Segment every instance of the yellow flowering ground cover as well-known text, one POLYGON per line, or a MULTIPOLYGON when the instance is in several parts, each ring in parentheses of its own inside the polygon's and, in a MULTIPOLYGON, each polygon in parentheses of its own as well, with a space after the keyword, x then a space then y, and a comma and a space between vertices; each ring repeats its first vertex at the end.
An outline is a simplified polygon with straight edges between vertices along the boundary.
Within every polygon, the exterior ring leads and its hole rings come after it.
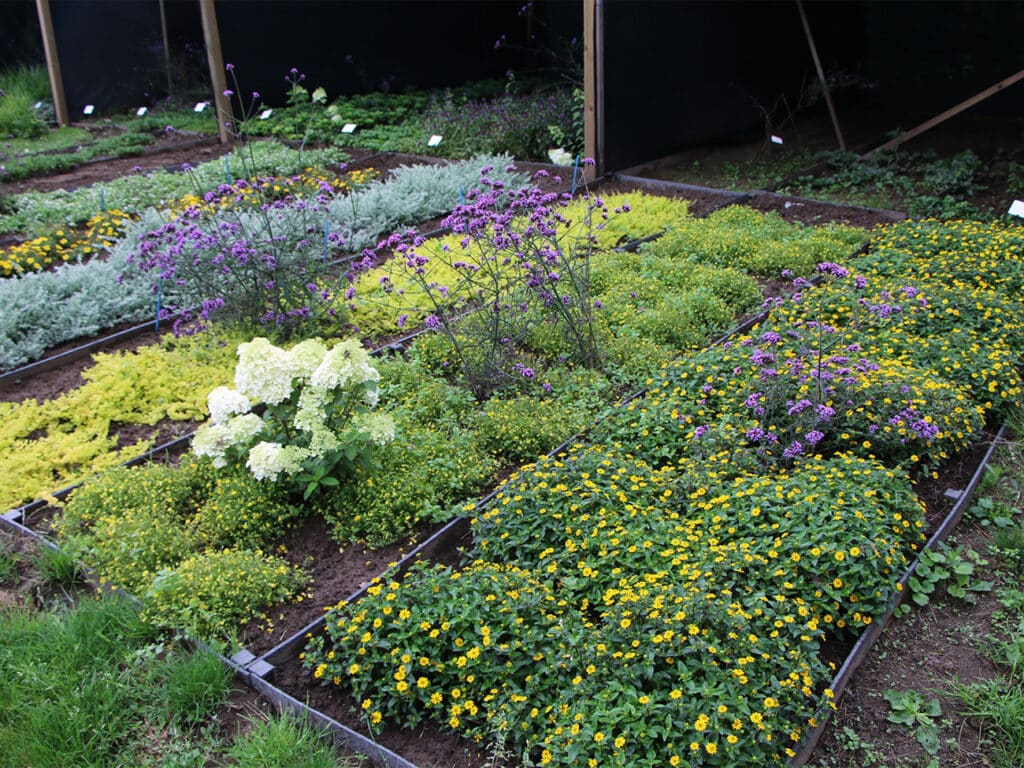
POLYGON ((923 540, 924 510, 912 491, 909 474, 929 471, 973 441, 986 421, 1021 407, 1020 229, 963 222, 910 222, 877 231, 868 257, 851 267, 821 263, 822 286, 798 279, 794 299, 779 303, 761 326, 727 344, 664 365, 645 393, 593 427, 586 442, 521 469, 474 518, 474 545, 462 570, 418 565, 402 579, 380 581, 359 603, 335 606, 303 655, 314 679, 350 692, 371 729, 384 721, 413 726, 427 717, 482 743, 498 738, 527 764, 568 766, 783 765, 831 702, 830 670, 818 660, 821 641, 859 631, 884 610, 905 567, 923 540))

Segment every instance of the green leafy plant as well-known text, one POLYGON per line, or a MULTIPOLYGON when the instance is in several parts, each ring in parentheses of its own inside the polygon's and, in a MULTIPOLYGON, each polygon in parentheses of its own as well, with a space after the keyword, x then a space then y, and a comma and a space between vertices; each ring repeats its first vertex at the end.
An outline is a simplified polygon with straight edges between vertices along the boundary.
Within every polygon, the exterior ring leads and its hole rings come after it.
MULTIPOLYGON (((885 700, 890 704, 889 721, 910 728, 926 753, 934 758, 942 747, 939 738, 939 724, 937 720, 942 715, 941 704, 937 698, 926 700, 922 694, 914 690, 902 691, 891 689, 885 693, 885 700)), ((933 760, 932 764, 937 765, 933 760)))
POLYGON ((262 608, 279 604, 298 595, 309 579, 306 573, 279 558, 256 551, 240 549, 205 552, 188 557, 172 568, 158 571, 144 597, 143 619, 156 626, 183 630, 193 636, 230 648, 232 639, 240 624, 259 616, 262 608))
POLYGON ((925 550, 921 552, 915 573, 909 581, 911 599, 918 605, 926 605, 940 586, 951 596, 967 602, 973 602, 977 599, 974 593, 990 591, 994 585, 993 581, 977 580, 975 576, 976 566, 986 564, 973 549, 964 551, 962 547, 951 548, 944 543, 934 550, 925 550))

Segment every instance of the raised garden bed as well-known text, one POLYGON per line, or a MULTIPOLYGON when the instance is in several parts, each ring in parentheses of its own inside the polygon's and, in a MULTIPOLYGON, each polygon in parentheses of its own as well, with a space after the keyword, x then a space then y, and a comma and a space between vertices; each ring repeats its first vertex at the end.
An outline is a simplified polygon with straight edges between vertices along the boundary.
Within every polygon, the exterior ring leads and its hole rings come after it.
MULTIPOLYGON (((430 556, 452 564, 457 558, 456 548, 460 542, 468 546, 465 536, 469 526, 463 521, 442 528, 438 538, 432 538, 433 529, 422 528, 414 538, 390 550, 372 552, 353 546, 346 548, 344 555, 355 558, 356 565, 340 578, 323 584, 323 591, 316 596, 314 603, 332 603, 351 594, 353 587, 380 574, 385 561, 407 555, 417 541, 425 541, 423 547, 411 553, 411 557, 430 556)), ((285 679, 309 681, 309 675, 299 672, 296 652, 313 626, 296 618, 289 617, 281 621, 278 632, 273 633, 274 640, 285 640, 272 649, 251 642, 248 657, 244 654, 234 659, 245 678, 272 697, 288 702, 287 696, 275 692, 269 681, 287 686, 286 693, 296 700, 305 698, 306 690, 292 686, 285 679)), ((316 520, 311 519, 294 532, 295 539, 285 541, 285 546, 299 559, 303 559, 307 551, 322 562, 334 556, 335 546, 327 542, 326 528, 316 520), (312 538, 319 542, 315 554, 296 545, 301 539, 312 538)), ((443 736, 447 745, 441 751, 414 757, 413 764, 425 765, 425 761, 440 757, 449 763, 452 750, 466 757, 474 765, 478 765, 482 756, 467 749, 469 742, 461 743, 451 737, 443 736)), ((821 216, 840 221, 851 216, 876 216, 875 221, 886 221, 892 214, 866 211, 851 212, 822 206, 810 213, 810 219, 795 219, 820 221, 821 216)), ((421 736, 407 732, 392 743, 397 751, 407 755, 414 754, 406 751, 421 736)), ((772 201, 781 212, 811 206, 812 202, 790 199, 772 201)), ((343 702, 331 714, 353 727, 361 724, 361 718, 350 716, 343 702)), ((354 739, 361 749, 373 753, 376 748, 341 730, 344 739, 354 739)), ((691 190, 703 201, 714 197, 710 190, 691 190)), ((310 693, 313 702, 328 701, 320 691, 310 693)), ((379 751, 378 756, 394 761, 390 765, 408 765, 379 751)), ((962 478, 948 481, 952 487, 966 488, 962 478)), ((250 627, 246 636, 260 639, 258 628, 250 627)), ((721 202, 733 202, 738 198, 724 193, 721 202)), ((388 734, 378 734, 379 742, 388 743, 388 734)), ((705 212, 710 212, 718 206, 711 204, 705 212)), ((314 605, 314 612, 319 612, 321 605, 314 605)), ((673 191, 685 196, 683 189, 673 191)), ((32 514, 26 509, 24 515, 32 514)))

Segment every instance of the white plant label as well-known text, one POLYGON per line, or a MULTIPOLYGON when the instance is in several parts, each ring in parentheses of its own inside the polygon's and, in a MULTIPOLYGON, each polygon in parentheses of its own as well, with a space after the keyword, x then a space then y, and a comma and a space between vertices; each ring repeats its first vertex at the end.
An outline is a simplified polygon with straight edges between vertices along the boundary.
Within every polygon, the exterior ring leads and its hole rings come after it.
POLYGON ((42 101, 37 101, 34 105, 34 109, 40 109, 42 106, 42 101))
POLYGON ((83 114, 88 115, 94 114, 93 113, 95 109, 94 105, 86 105, 83 110, 83 114))
POLYGON ((773 134, 771 137, 771 141, 773 144, 782 145, 784 142, 782 137, 773 134))
POLYGON ((198 102, 194 108, 194 112, 198 113, 203 112, 208 105, 208 102, 198 102))
POLYGON ((1014 200, 1009 209, 1008 213, 1013 216, 1024 217, 1024 200, 1014 200))
POLYGON ((273 108, 269 108, 262 111, 259 116, 259 120, 266 120, 271 116, 273 112, 273 108))
POLYGON ((354 133, 357 127, 357 125, 353 123, 345 123, 341 130, 342 133, 349 134, 354 133))
POLYGON ((147 113, 148 109, 148 108, 143 106, 137 109, 136 114, 138 116, 143 116, 147 113))
POLYGON ((443 137, 440 135, 432 135, 426 144, 431 147, 437 147, 441 142, 443 137))

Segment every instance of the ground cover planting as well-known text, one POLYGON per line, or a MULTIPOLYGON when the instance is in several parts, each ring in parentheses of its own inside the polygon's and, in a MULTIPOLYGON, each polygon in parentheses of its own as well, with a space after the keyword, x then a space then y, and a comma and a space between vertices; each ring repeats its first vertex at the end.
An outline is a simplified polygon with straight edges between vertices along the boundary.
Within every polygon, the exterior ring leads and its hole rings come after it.
MULTIPOLYGON (((230 654, 243 648, 281 668, 282 687, 385 745, 405 743, 397 732, 455 736, 465 765, 737 765, 786 763, 832 709, 830 658, 882 616, 940 511, 919 494, 992 426, 1020 412, 1021 331, 1020 227, 966 220, 918 220, 874 230, 793 224, 790 208, 768 213, 733 204, 699 218, 688 201, 623 189, 564 196, 565 181, 541 177, 533 188, 508 156, 394 169, 385 174, 308 170, 260 178, 219 160, 156 186, 189 178, 203 193, 144 197, 73 232, 99 190, 20 198, 7 221, 37 235, 37 252, 10 250, 8 285, 28 286, 91 270, 110 298, 175 331, 158 345, 97 357, 82 386, 49 400, 2 404, 7 508, 83 482, 35 518, 91 576, 139 597, 138 617, 149 632, 180 630, 230 654), (375 580, 358 600, 346 599, 386 563, 456 517, 469 533, 454 550, 375 580), (187 453, 129 468, 116 466, 158 441, 197 429, 187 453), (709 348, 708 342, 764 309, 760 323, 709 348), (330 580, 352 558, 367 560, 361 576, 330 580)), ((293 83, 293 109, 274 114, 307 126, 348 121, 342 100, 334 105, 293 83)), ((460 140, 470 152, 491 115, 521 102, 499 95, 487 106, 452 93, 475 128, 460 140)), ((58 341, 43 341, 43 310, 18 331, 38 338, 19 360, 35 359, 58 341)), ((66 304, 88 314, 101 288, 85 288, 66 304)), ((443 126, 450 153, 465 121, 443 126)), ((446 759, 413 750, 413 759, 426 768, 446 759)), ((26 301, 53 306, 57 294, 38 293, 26 301)), ((209 760, 214 746, 189 743, 209 760)))
MULTIPOLYGON (((214 564, 194 560, 215 553, 210 546, 269 551, 286 526, 303 517, 301 497, 310 497, 309 506, 325 517, 340 541, 367 540, 378 545, 400 539, 425 522, 448 519, 468 497, 493 481, 495 471, 511 462, 526 460, 554 447, 567 435, 582 429, 625 387, 635 387, 638 368, 575 371, 558 360, 558 347, 545 357, 527 350, 533 369, 513 362, 498 397, 478 404, 469 390, 460 387, 457 367, 445 365, 455 349, 445 346, 443 334, 432 334, 410 348, 409 362, 382 360, 381 404, 397 436, 373 452, 372 461, 356 462, 349 442, 341 454, 338 429, 312 433, 318 445, 263 441, 257 465, 260 479, 284 474, 303 479, 282 507, 268 498, 263 502, 275 523, 268 528, 245 512, 219 540, 202 533, 208 481, 185 479, 202 470, 189 463, 172 471, 186 487, 196 489, 169 506, 175 513, 157 526, 147 506, 138 507, 139 493, 103 493, 105 515, 95 513, 91 482, 73 496, 65 520, 60 529, 62 541, 106 578, 154 602, 197 599, 206 604, 201 616, 187 615, 183 606, 167 608, 169 623, 183 624, 202 634, 228 640, 231 632, 257 612, 257 604, 216 606, 219 598, 194 585, 176 591, 163 585, 194 582, 191 571, 208 566, 220 574, 255 568, 259 562, 218 555, 214 564), (116 529, 132 530, 132 546, 104 547, 116 529), (323 446, 329 445, 332 458, 326 460, 323 446), (535 420, 538 407, 548 419, 535 420)), ((757 306, 761 296, 751 279, 739 272, 720 272, 720 315, 693 326, 691 338, 676 349, 697 347, 742 312, 757 306)), ((194 450, 225 463, 223 441, 253 443, 258 416, 244 414, 226 418, 198 435, 194 450)), ((249 596, 264 595, 258 606, 280 600, 284 577, 264 562, 265 571, 245 571, 267 586, 265 591, 245 581, 249 596)), ((324 356, 325 348, 305 341, 287 354, 305 356, 305 365, 324 356)), ((687 217, 685 202, 669 206, 658 199, 653 207, 678 219, 687 217)), ((232 355, 233 346, 208 338, 219 366, 232 355)), ((693 275, 707 291, 716 270, 693 265, 693 275)), ((250 399, 267 404, 266 420, 280 401, 257 388, 250 399)), ((615 311, 615 301, 633 301, 626 295, 606 297, 612 315, 630 314, 627 308, 615 311)), ((565 210, 576 218, 588 207, 575 202, 565 210)), ((199 392, 189 378, 178 384, 193 397, 199 392)), ((567 218, 566 230, 578 238, 580 223, 567 218)), ((275 347, 267 347, 267 362, 286 353, 275 347)), ((110 463, 119 458, 98 445, 95 449, 110 463)), ((258 483, 252 485, 254 507, 260 508, 258 483)), ((295 393, 290 402, 302 409, 305 397, 295 393)), ((361 308, 357 301, 352 320, 361 326, 361 308)), ((680 291, 692 290, 692 283, 676 280, 680 291)), ((605 269, 599 257, 595 259, 595 276, 605 269)), ((635 210, 644 210, 645 199, 635 199, 635 210)), ((223 413, 210 397, 210 413, 223 413)), ((452 325, 452 330, 464 337, 464 325, 452 325)), ((617 242, 621 236, 612 232, 607 242, 617 242)), ((235 370, 236 380, 252 378, 235 370)), ((654 347, 669 355, 672 346, 654 347)), ((292 580, 289 595, 302 583, 292 580)), ((186 347, 208 337, 196 336, 186 347)), ((609 339, 617 332, 609 325, 609 339)), ((370 281, 380 283, 371 271, 370 281)))
MULTIPOLYGON (((9 370, 39 357, 49 347, 124 323, 171 316, 176 303, 206 315, 223 307, 201 270, 189 266, 192 284, 159 276, 173 273, 173 265, 160 250, 161 243, 171 249, 186 230, 197 235, 206 227, 211 237, 200 239, 211 259, 218 253, 216 248, 248 226, 248 246, 226 263, 242 269, 252 251, 262 249, 264 280, 247 287, 250 303, 233 307, 236 314, 257 324, 286 293, 303 292, 307 305, 331 309, 321 294, 305 288, 314 282, 284 273, 280 284, 272 278, 278 258, 299 259, 317 276, 326 273, 336 254, 361 250, 393 228, 416 223, 448 210, 477 176, 479 165, 470 161, 447 168, 411 167, 398 169, 387 182, 373 182, 350 197, 352 185, 366 182, 368 171, 351 171, 345 178, 328 180, 307 175, 251 185, 243 180, 230 185, 217 181, 224 168, 199 167, 194 182, 181 187, 185 223, 176 224, 179 213, 146 211, 109 247, 109 258, 71 263, 58 270, 22 274, 0 282, 0 336, 6 340, 0 351, 0 370, 9 370), (312 236, 306 229, 313 217, 300 193, 304 188, 320 209, 312 236), (283 247, 276 233, 266 228, 282 224, 292 244, 303 243, 297 253, 283 247), (219 210, 205 211, 186 190, 205 189, 204 182, 210 184, 202 206, 217 204, 219 210), (63 313, 47 312, 47 307, 59 303, 69 310, 63 313), (141 268, 129 270, 130 259, 141 268), (136 247, 142 237, 145 251, 136 247)), ((47 196, 38 210, 60 211, 62 196, 47 196)), ((289 321, 277 315, 300 310, 299 304, 266 318, 267 322, 289 321)), ((257 164, 268 160, 259 144, 252 148, 257 164)), ((87 200, 97 195, 95 190, 76 190, 77 197, 87 200)), ((236 294, 246 286, 234 286, 236 294)))
MULTIPOLYGON (((836 264, 823 264, 831 287, 846 280, 864 314, 836 327, 822 321, 810 286, 772 312, 763 328, 728 345, 681 359, 646 395, 600 423, 588 441, 525 468, 476 514, 465 570, 425 567, 375 586, 357 603, 337 606, 306 651, 304 663, 318 680, 348 690, 371 727, 389 718, 410 726, 430 717, 479 741, 497 739, 528 764, 744 764, 785 760, 828 703, 827 673, 816 659, 820 640, 868 625, 891 598, 895 581, 923 539, 924 511, 913 496, 909 473, 926 470, 976 437, 990 411, 1020 399, 1019 373, 1013 366, 988 377, 995 383, 974 399, 934 370, 876 366, 865 353, 890 317, 915 313, 916 290, 898 270, 882 304, 866 278, 836 264), (589 637, 588 643, 573 643, 574 632, 589 637), (767 647, 785 636, 784 650, 767 647)), ((979 303, 963 321, 983 325, 994 342, 1014 336, 979 303)), ((928 250, 908 245, 907 263, 925 264, 928 250)), ((946 225, 928 222, 902 226, 938 235, 946 225)), ((1019 266, 1020 251, 1001 251, 1010 273, 1019 266)), ((929 302, 917 300, 918 312, 931 313, 929 302)), ((1000 240, 1001 227, 992 226, 987 235, 1000 240)))
POLYGON ((323 89, 308 90, 302 79, 295 79, 284 107, 276 107, 270 119, 250 123, 248 130, 254 135, 267 135, 290 139, 307 137, 311 140, 378 151, 436 154, 451 158, 467 158, 480 153, 509 153, 521 160, 547 161, 550 147, 560 147, 572 159, 582 152, 582 124, 579 115, 583 95, 563 85, 512 78, 507 81, 485 81, 443 90, 413 91, 405 93, 374 93, 339 97, 330 101, 323 89), (427 140, 434 135, 443 137, 439 143, 431 146, 427 140), (340 131, 344 125, 355 126, 348 133, 340 131))

